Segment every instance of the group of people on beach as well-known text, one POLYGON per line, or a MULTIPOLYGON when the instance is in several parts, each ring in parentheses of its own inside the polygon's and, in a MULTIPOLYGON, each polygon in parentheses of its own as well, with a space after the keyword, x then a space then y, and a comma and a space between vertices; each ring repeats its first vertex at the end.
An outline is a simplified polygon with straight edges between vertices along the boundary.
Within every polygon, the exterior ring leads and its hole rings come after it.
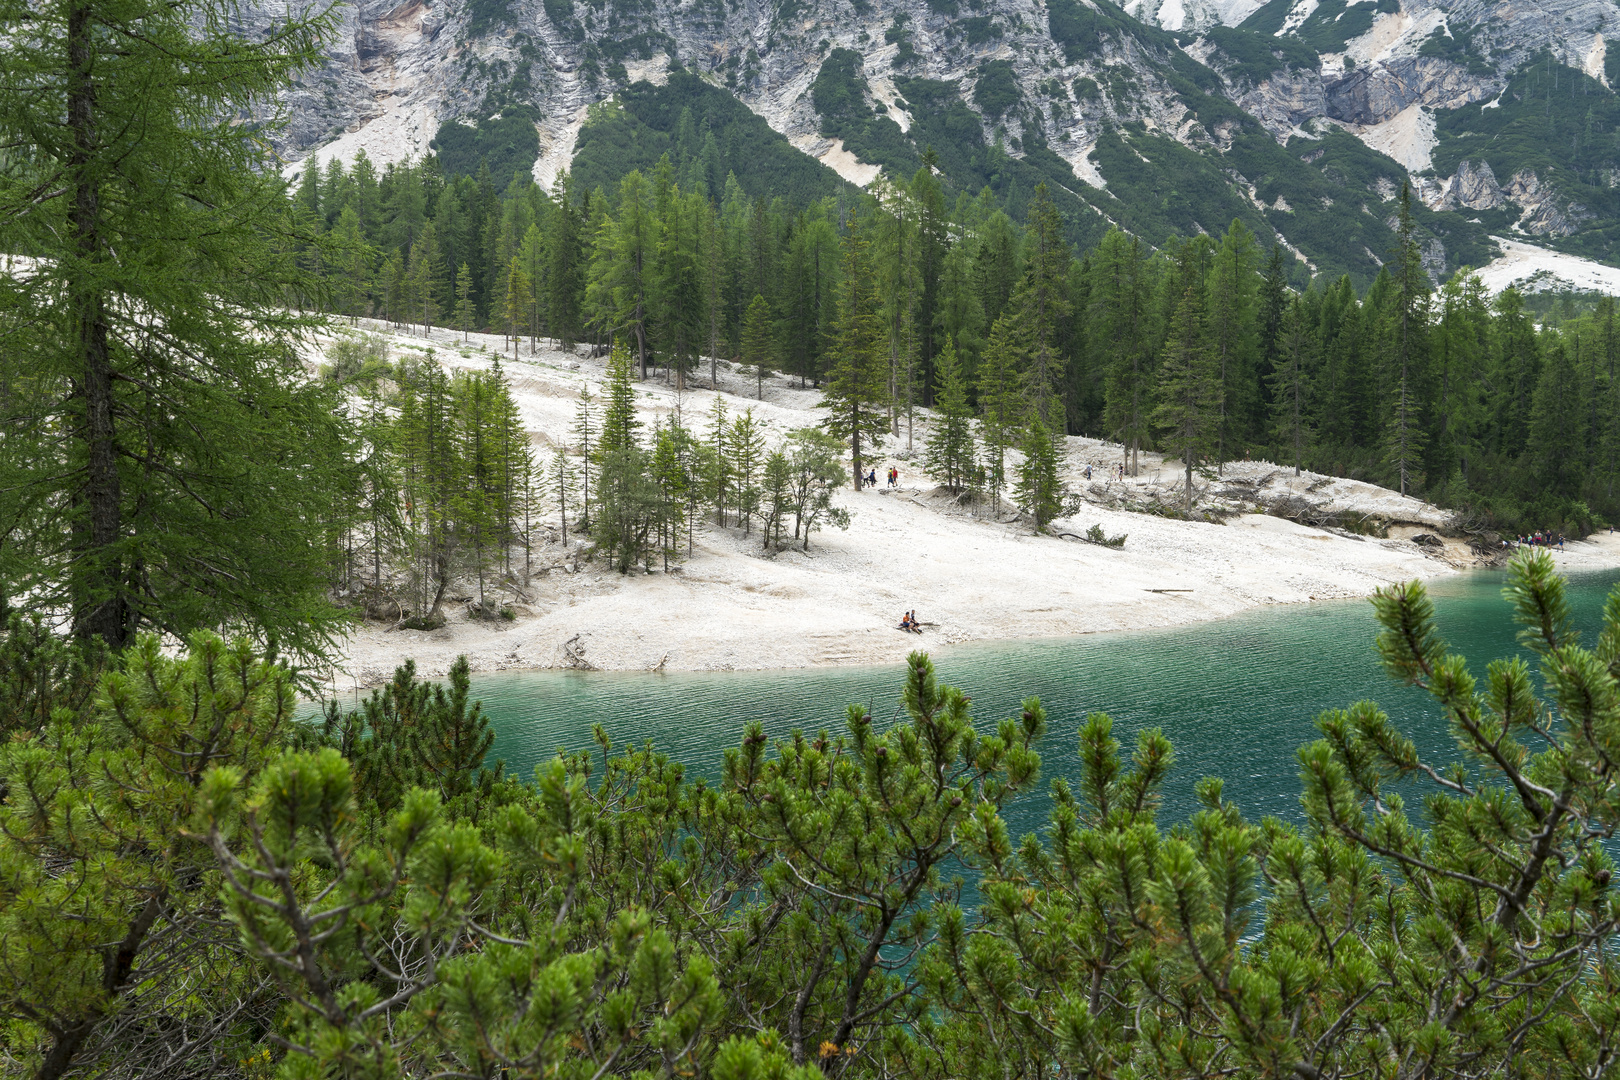
MULTIPOLYGON (((1102 468, 1110 480, 1118 480, 1122 482, 1125 478, 1126 466, 1121 463, 1116 465, 1102 468)), ((1092 464, 1086 464, 1084 471, 1084 478, 1088 481, 1093 480, 1093 468, 1092 464)))
POLYGON ((1537 531, 1530 534, 1518 537, 1512 546, 1524 546, 1555 547, 1562 551, 1565 543, 1564 534, 1556 534, 1549 531, 1537 531))
POLYGON ((917 620, 914 609, 906 612, 903 616, 898 628, 908 632, 922 634, 921 623, 917 620))
MULTIPOLYGON (((887 486, 892 489, 898 487, 899 475, 899 468, 890 466, 886 472, 887 486)), ((867 487, 878 487, 878 481, 875 468, 872 468, 862 480, 863 485, 867 487)))

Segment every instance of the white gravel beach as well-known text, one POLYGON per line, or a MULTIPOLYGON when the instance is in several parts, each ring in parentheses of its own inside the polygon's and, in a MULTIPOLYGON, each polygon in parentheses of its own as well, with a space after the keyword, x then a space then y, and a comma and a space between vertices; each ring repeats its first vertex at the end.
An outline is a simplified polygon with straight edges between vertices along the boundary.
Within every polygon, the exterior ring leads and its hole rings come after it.
MULTIPOLYGON (((920 471, 928 419, 919 408, 908 447, 906 419, 874 463, 881 477, 892 464, 900 470, 899 487, 840 494, 851 527, 815 533, 808 551, 765 552, 757 536, 699 521, 692 556, 670 570, 621 575, 588 557, 571 530, 569 543, 536 543, 526 595, 507 594, 517 619, 493 622, 468 619, 463 603, 446 603, 450 624, 432 632, 397 630, 373 621, 356 628, 328 685, 337 692, 378 684, 408 657, 424 675, 439 676, 463 653, 476 671, 567 667, 624 671, 734 670, 893 662, 914 648, 937 650, 963 642, 1063 636, 1199 622, 1261 606, 1363 596, 1390 582, 1447 575, 1473 564, 1473 553, 1457 538, 1420 546, 1410 537, 1445 525, 1444 511, 1373 485, 1304 474, 1266 462, 1236 462, 1198 483, 1206 497, 1223 493, 1229 513, 1223 525, 1121 509, 1180 491, 1179 465, 1145 454, 1139 477, 1103 481, 1122 460, 1119 445, 1069 437, 1063 482, 1084 499, 1053 530, 1078 535, 1093 525, 1128 538, 1120 550, 1032 532, 1027 521, 999 521, 961 509, 920 471), (1229 512, 1247 500, 1259 506, 1279 495, 1294 495, 1392 522, 1387 539, 1309 527, 1268 514, 1229 512), (908 608, 926 625, 920 637, 896 628, 908 608)), ((527 345, 502 360, 540 458, 566 437, 581 386, 601 387, 603 361, 543 348, 532 356, 527 345)), ((783 375, 766 380, 764 401, 756 400, 753 375, 722 370, 720 382, 730 414, 752 407, 774 439, 819 420, 818 393, 783 375)), ((683 396, 657 377, 638 385, 638 401, 647 425, 679 407, 686 425, 705 431, 712 398, 706 363, 683 396)), ((446 367, 487 367, 503 339, 435 330, 431 340, 412 334, 387 335, 394 354, 431 347, 446 367)), ((1620 565, 1620 538, 1604 534, 1569 545, 1556 559, 1570 571, 1620 565)))

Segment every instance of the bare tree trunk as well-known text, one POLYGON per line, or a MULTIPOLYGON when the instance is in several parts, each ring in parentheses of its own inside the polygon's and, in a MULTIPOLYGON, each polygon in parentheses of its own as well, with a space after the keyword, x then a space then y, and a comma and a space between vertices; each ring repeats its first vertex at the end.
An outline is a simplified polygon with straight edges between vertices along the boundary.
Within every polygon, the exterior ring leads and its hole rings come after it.
MULTIPOLYGON (((124 939, 103 957, 102 989, 109 1006, 125 988, 137 954, 161 910, 164 893, 160 890, 149 897, 132 921, 124 939)), ((75 1023, 61 1028, 46 1024, 53 1037, 52 1044, 34 1075, 34 1080, 56 1080, 68 1071, 77 1052, 106 1013, 103 1005, 75 1023)))
MULTIPOLYGON (((111 555, 120 539, 122 496, 117 464, 113 395, 113 375, 102 287, 82 270, 75 270, 70 290, 77 312, 78 350, 83 366, 76 392, 84 404, 79 434, 86 448, 85 479, 81 496, 83 517, 75 524, 74 542, 80 553, 75 571, 73 630, 82 641, 98 636, 115 651, 128 644, 133 622, 120 560, 111 555)), ((95 125, 96 87, 92 79, 94 29, 90 3, 79 2, 68 14, 70 76, 67 109, 74 144, 69 163, 74 191, 70 217, 79 264, 93 266, 103 260, 99 194, 90 165, 99 143, 95 125)))

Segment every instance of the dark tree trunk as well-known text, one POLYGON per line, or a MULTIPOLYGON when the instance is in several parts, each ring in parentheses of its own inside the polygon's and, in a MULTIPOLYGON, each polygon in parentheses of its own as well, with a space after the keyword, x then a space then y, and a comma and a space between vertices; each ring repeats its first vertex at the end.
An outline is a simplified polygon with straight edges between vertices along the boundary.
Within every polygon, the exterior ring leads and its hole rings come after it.
POLYGON ((116 548, 121 534, 121 489, 117 466, 112 367, 102 287, 85 268, 103 259, 99 194, 91 163, 97 151, 96 108, 92 11, 87 2, 75 4, 68 18, 69 80, 66 117, 74 139, 70 165, 73 189, 71 220, 76 254, 81 263, 70 286, 76 315, 77 350, 82 367, 76 391, 82 402, 78 435, 85 449, 85 474, 79 498, 82 516, 77 525, 73 633, 83 641, 98 636, 115 651, 124 647, 132 634, 133 622, 116 548))

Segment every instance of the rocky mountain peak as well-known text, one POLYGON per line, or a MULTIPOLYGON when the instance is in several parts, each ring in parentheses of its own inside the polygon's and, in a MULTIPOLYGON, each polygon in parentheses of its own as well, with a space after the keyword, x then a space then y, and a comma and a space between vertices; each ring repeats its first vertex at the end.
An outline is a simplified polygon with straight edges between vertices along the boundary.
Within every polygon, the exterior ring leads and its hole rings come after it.
POLYGON ((592 111, 635 85, 666 89, 671 70, 687 73, 742 103, 789 143, 854 184, 913 167, 925 146, 940 152, 942 173, 962 190, 1008 182, 990 165, 1003 154, 1012 174, 1064 190, 1065 213, 1080 233, 1118 223, 1156 243, 1170 234, 1220 230, 1236 215, 1314 264, 1362 275, 1375 273, 1386 197, 1410 180, 1425 205, 1423 227, 1448 267, 1488 257, 1492 231, 1539 237, 1607 257, 1599 225, 1620 213, 1614 190, 1617 108, 1603 27, 1620 23, 1613 0, 1554 0, 1549 4, 1372 0, 1135 0, 1123 10, 1106 0, 359 0, 345 8, 325 65, 290 92, 281 149, 293 176, 309 163, 364 153, 379 166, 428 154, 442 142, 479 147, 489 124, 533 126, 532 176, 547 184, 572 163, 592 111), (1175 189, 1185 207, 1143 187, 1175 189))

